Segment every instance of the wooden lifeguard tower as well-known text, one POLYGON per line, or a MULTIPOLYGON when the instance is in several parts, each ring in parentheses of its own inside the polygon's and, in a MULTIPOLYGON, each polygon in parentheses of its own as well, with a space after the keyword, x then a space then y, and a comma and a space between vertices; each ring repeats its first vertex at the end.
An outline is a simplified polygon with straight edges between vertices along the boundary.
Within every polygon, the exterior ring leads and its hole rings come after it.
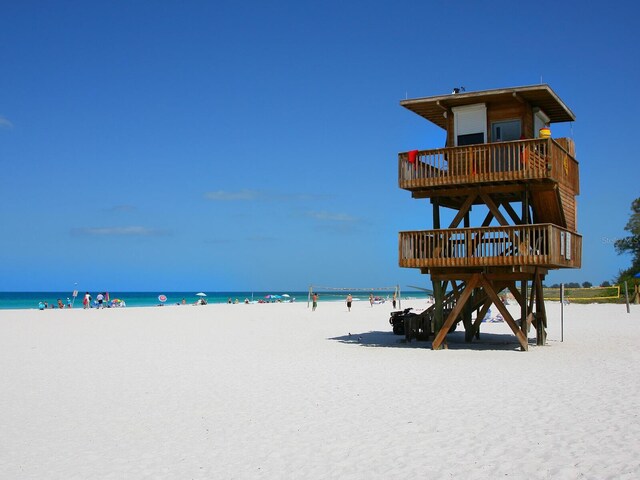
POLYGON ((492 304, 496 306, 516 336, 523 350, 529 349, 527 335, 531 324, 536 328, 537 345, 544 345, 546 340, 546 314, 543 299, 542 282, 550 269, 579 268, 581 263, 582 238, 577 232, 576 197, 579 193, 579 173, 573 140, 568 138, 551 138, 549 125, 575 120, 574 114, 547 84, 472 92, 460 92, 457 88, 453 94, 400 101, 401 105, 447 131, 446 147, 438 149, 402 152, 398 156, 399 187, 411 192, 413 199, 430 199, 433 209, 433 230, 399 232, 399 266, 418 269, 432 278, 435 304, 404 327, 408 339, 433 336, 432 349, 439 349, 452 326, 462 321, 465 328, 465 340, 470 341, 478 334, 480 322, 492 304), (518 321, 512 317, 501 300, 500 292, 509 290, 520 306, 521 316, 518 321), (441 208, 453 209, 456 213, 448 227, 441 225, 441 208), (477 225, 472 226, 470 213, 473 209, 477 225), (475 310, 477 315, 474 323, 471 317, 475 310))

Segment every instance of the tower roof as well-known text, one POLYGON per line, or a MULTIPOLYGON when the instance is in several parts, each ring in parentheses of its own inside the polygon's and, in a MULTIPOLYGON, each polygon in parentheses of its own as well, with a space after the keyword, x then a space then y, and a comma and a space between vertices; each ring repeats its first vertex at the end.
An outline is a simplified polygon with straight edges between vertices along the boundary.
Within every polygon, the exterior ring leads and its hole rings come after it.
POLYGON ((575 115, 547 84, 529 86, 516 87, 470 92, 463 92, 437 96, 403 100, 400 105, 425 118, 435 124, 445 129, 447 128, 446 117, 442 114, 452 107, 482 103, 501 102, 514 99, 529 104, 533 107, 539 107, 549 118, 551 123, 574 121, 575 115))

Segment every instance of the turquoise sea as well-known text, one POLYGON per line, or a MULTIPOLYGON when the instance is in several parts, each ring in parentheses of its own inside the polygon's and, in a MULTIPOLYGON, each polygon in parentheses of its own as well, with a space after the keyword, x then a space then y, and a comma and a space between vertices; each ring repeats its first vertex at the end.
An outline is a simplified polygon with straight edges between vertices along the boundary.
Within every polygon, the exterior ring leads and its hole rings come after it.
MULTIPOLYGON (((56 306, 59 298, 66 306, 67 300, 72 302, 74 308, 82 308, 82 299, 85 292, 80 290, 77 298, 73 300, 73 291, 65 292, 0 292, 0 309, 37 309, 39 302, 46 302, 50 306, 56 306)), ((144 292, 109 292, 110 300, 119 299, 124 300, 127 307, 150 307, 162 304, 169 305, 181 303, 183 298, 188 303, 195 303, 200 297, 195 294, 201 292, 168 292, 164 291, 144 292), (163 294, 167 299, 162 303, 158 298, 163 294)), ((308 291, 266 292, 233 291, 225 292, 205 292, 207 303, 227 303, 230 298, 233 303, 236 299, 242 303, 246 298, 250 301, 281 302, 288 301, 307 302, 308 291)), ((327 292, 319 291, 319 301, 340 301, 345 299, 348 292, 327 292)), ((413 291, 401 294, 403 298, 426 298, 425 293, 413 291)), ((369 292, 361 292, 351 291, 355 300, 367 301, 369 292)), ((393 292, 385 291, 373 291, 374 296, 389 300, 393 292)), ((99 292, 89 292, 94 302, 99 292)))

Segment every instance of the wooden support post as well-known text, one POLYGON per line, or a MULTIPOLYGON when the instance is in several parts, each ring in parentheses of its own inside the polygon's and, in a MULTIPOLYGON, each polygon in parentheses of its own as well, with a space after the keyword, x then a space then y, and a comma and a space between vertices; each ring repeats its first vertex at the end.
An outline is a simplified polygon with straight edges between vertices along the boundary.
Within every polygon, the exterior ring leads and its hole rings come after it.
POLYGON ((528 280, 521 280, 521 296, 523 301, 520 306, 521 306, 521 322, 520 329, 521 327, 521 332, 526 338, 528 333, 527 326, 528 304, 528 280))
POLYGON ((533 322, 534 317, 533 308, 534 304, 534 300, 536 300, 535 279, 535 274, 534 276, 534 281, 532 281, 531 291, 527 311, 527 328, 525 333, 527 334, 529 333, 531 324, 534 323, 534 325, 537 329, 537 324, 533 322))
POLYGON ((443 306, 444 298, 444 292, 443 283, 439 280, 433 280, 432 284, 435 304, 434 305, 434 332, 438 332, 444 322, 443 316, 444 304, 443 306))
POLYGON ((441 345, 444 340, 446 335, 456 319, 460 314, 464 305, 470 297, 471 293, 478 283, 482 275, 483 274, 474 274, 471 278, 457 301, 455 306, 440 329, 437 332, 432 344, 432 349, 436 350, 440 349, 441 345))
POLYGON ((542 281, 541 276, 537 272, 534 279, 536 295, 536 325, 537 330, 536 333, 536 344, 543 347, 546 343, 546 311, 544 303, 542 281))
POLYGON ((463 323, 465 330, 465 342, 471 342, 473 337, 474 331, 472 321, 472 307, 474 303, 474 299, 477 293, 477 289, 475 289, 471 294, 469 301, 465 305, 463 309, 463 323))

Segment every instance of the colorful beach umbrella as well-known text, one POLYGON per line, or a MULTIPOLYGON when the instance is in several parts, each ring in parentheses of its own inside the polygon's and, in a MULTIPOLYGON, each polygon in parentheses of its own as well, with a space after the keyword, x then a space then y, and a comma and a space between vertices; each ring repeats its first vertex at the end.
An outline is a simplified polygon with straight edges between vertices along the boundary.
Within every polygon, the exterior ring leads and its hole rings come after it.
POLYGON ((158 296, 158 300, 163 303, 167 301, 167 297, 163 294, 162 294, 158 296))

